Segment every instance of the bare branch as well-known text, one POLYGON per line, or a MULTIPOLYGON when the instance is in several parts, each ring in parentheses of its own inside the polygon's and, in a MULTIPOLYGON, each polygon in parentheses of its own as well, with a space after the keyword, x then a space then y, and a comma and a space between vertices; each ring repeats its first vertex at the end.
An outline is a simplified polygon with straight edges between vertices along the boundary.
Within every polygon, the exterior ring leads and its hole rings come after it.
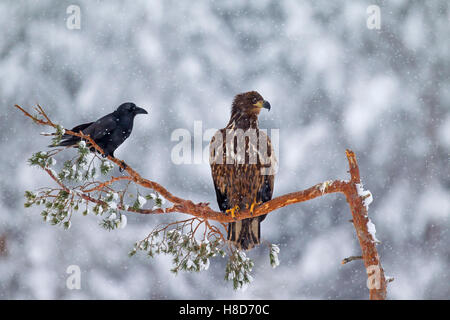
MULTIPOLYGON (((346 150, 346 155, 348 160, 350 177, 349 181, 336 180, 323 182, 301 191, 294 192, 277 197, 254 208, 253 214, 249 209, 239 211, 236 218, 210 208, 208 203, 195 203, 174 195, 161 185, 142 176, 122 160, 110 156, 106 158, 125 171, 129 175, 118 177, 113 177, 109 180, 104 182, 94 182, 95 186, 88 188, 91 184, 76 190, 77 195, 88 202, 94 203, 98 205, 107 206, 106 202, 92 197, 89 192, 111 192, 110 186, 118 181, 126 180, 145 188, 154 190, 167 200, 173 204, 167 208, 148 209, 127 207, 121 202, 117 209, 142 214, 164 214, 177 212, 191 215, 195 218, 175 222, 167 225, 160 230, 166 231, 170 225, 183 223, 183 228, 186 223, 190 223, 191 229, 194 221, 199 222, 192 231, 194 235, 202 223, 205 225, 205 234, 211 234, 224 240, 223 235, 217 227, 210 224, 209 220, 217 221, 226 229, 226 223, 267 214, 280 208, 296 203, 307 201, 327 194, 336 193, 344 194, 351 210, 352 219, 363 255, 346 258, 341 262, 344 264, 357 259, 363 259, 367 272, 377 267, 378 285, 370 288, 370 299, 386 299, 386 280, 376 247, 377 241, 369 230, 370 220, 368 216, 365 201, 369 195, 359 195, 359 189, 361 185, 360 176, 355 154, 350 150, 346 150)), ((16 107, 37 124, 58 128, 56 124, 52 122, 43 109, 38 105, 36 109, 38 116, 34 116, 16 104, 16 107)), ((73 132, 65 129, 64 134, 76 136, 88 142, 89 146, 104 155, 103 151, 93 140, 89 135, 85 135, 81 132, 73 132)), ((54 175, 51 169, 43 168, 47 173, 62 189, 68 193, 75 192, 54 175)))
POLYGON ((346 258, 341 261, 341 264, 346 264, 352 261, 357 260, 361 260, 364 258, 361 256, 351 256, 346 258))

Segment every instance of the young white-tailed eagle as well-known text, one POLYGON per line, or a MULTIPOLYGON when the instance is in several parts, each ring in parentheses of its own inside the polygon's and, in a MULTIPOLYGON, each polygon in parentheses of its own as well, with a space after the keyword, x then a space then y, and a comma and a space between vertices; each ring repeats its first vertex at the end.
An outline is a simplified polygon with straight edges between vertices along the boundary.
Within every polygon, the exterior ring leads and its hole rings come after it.
MULTIPOLYGON (((274 186, 274 170, 276 162, 271 142, 266 133, 260 130, 258 124, 258 116, 262 108, 270 110, 270 105, 256 90, 238 95, 234 98, 231 111, 231 117, 226 127, 220 130, 215 134, 210 143, 210 162, 213 181, 220 210, 235 217, 239 210, 248 209, 252 212, 256 206, 271 199, 274 186)), ((228 224, 227 239, 239 249, 248 250, 260 243, 260 223, 264 220, 265 215, 241 220, 228 224)))

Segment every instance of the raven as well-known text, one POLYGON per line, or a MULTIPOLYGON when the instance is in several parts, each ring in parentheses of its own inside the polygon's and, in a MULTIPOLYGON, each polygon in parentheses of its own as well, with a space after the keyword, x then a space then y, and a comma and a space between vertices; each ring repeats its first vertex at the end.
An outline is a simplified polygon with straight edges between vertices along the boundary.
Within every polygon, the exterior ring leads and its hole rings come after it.
MULTIPOLYGON (((133 126, 134 117, 138 114, 149 114, 145 109, 138 107, 133 103, 128 102, 122 104, 113 112, 101 118, 94 122, 86 123, 77 126, 70 130, 77 133, 82 131, 82 133, 91 137, 94 141, 104 152, 104 157, 110 156, 114 157, 114 151, 130 136, 133 126)), ((48 147, 67 146, 75 146, 80 142, 81 138, 72 135, 64 134, 61 141, 56 145, 51 145, 48 147)), ((92 147, 90 151, 94 151, 92 147)))

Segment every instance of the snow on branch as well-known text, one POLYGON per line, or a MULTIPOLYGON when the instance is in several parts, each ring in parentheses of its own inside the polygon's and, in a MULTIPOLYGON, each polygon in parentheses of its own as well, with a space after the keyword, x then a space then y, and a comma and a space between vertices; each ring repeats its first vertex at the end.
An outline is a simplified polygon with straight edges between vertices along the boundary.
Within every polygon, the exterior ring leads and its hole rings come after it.
MULTIPOLYGON (((345 150, 349 165, 350 181, 328 180, 301 191, 294 192, 277 197, 254 208, 253 215, 249 209, 240 211, 235 218, 209 207, 209 203, 196 203, 173 194, 157 182, 145 178, 123 161, 114 157, 104 155, 103 151, 89 136, 79 132, 70 131, 51 121, 40 105, 35 108, 37 115, 32 115, 20 106, 14 105, 37 124, 53 127, 57 131, 52 134, 55 144, 60 140, 63 134, 76 136, 82 139, 78 146, 78 156, 76 160, 67 160, 58 175, 51 167, 57 162, 52 157, 66 148, 61 148, 48 152, 38 152, 29 159, 30 164, 41 167, 55 182, 59 188, 42 188, 37 194, 27 191, 25 195, 27 199, 25 206, 38 205, 45 205, 46 209, 41 214, 46 221, 69 228, 71 215, 84 205, 83 215, 89 213, 89 205, 93 205, 95 214, 110 213, 103 221, 102 226, 109 229, 125 226, 127 217, 121 212, 129 212, 141 214, 166 214, 177 212, 193 216, 193 218, 168 224, 156 229, 145 239, 136 243, 131 255, 140 250, 146 251, 151 257, 156 253, 173 254, 174 271, 198 271, 206 269, 209 264, 209 258, 218 255, 225 256, 225 252, 220 249, 226 242, 221 230, 209 221, 218 222, 226 231, 226 223, 267 214, 286 206, 310 200, 331 193, 344 193, 351 210, 353 222, 362 252, 362 256, 368 276, 367 284, 370 291, 370 299, 385 299, 387 282, 376 247, 375 226, 368 217, 368 208, 373 199, 371 192, 364 190, 360 178, 359 170, 354 152, 345 150), (134 205, 125 204, 124 197, 131 183, 153 191, 145 196, 137 193, 134 205), (126 175, 111 177, 107 180, 98 180, 99 172, 105 176, 113 169, 113 164, 117 165, 126 175), (202 235, 198 241, 195 235, 203 223, 202 235), (151 209, 145 207, 147 200, 152 200, 154 205, 151 209), (118 190, 118 184, 127 182, 125 189, 118 190), (98 171, 95 162, 100 163, 98 171), (91 153, 92 148, 97 152, 91 153), (170 204, 165 206, 167 200, 170 204)), ((247 258, 244 252, 228 246, 230 258, 226 271, 226 280, 233 280, 234 288, 241 288, 252 280, 250 273, 253 262, 247 258)), ((278 265, 278 247, 270 245, 270 262, 273 267, 278 265)))

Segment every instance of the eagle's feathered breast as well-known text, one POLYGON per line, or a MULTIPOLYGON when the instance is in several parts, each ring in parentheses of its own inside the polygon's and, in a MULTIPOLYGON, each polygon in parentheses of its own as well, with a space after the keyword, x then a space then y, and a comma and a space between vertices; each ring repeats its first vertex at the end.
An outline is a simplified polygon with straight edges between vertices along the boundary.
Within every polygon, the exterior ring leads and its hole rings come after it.
POLYGON ((219 203, 220 209, 224 211, 237 205, 242 209, 246 209, 254 202, 264 202, 269 200, 272 195, 274 176, 271 172, 276 164, 276 161, 270 139, 264 131, 259 130, 259 128, 245 130, 238 130, 231 128, 225 128, 218 131, 212 139, 210 145, 210 160, 214 182, 216 187, 223 198, 219 203))
MULTIPOLYGON (((210 147, 210 162, 213 180, 219 207, 222 212, 229 212, 233 215, 240 210, 253 209, 255 205, 268 201, 272 198, 276 161, 271 142, 266 133, 258 127, 258 114, 262 108, 270 109, 270 103, 264 100, 259 93, 253 91, 245 93, 238 94, 233 101, 230 120, 225 128, 217 131, 211 140, 210 147)), ((266 216, 260 216, 229 223, 227 229, 227 239, 238 248, 248 250, 260 243, 260 223, 266 216)))

